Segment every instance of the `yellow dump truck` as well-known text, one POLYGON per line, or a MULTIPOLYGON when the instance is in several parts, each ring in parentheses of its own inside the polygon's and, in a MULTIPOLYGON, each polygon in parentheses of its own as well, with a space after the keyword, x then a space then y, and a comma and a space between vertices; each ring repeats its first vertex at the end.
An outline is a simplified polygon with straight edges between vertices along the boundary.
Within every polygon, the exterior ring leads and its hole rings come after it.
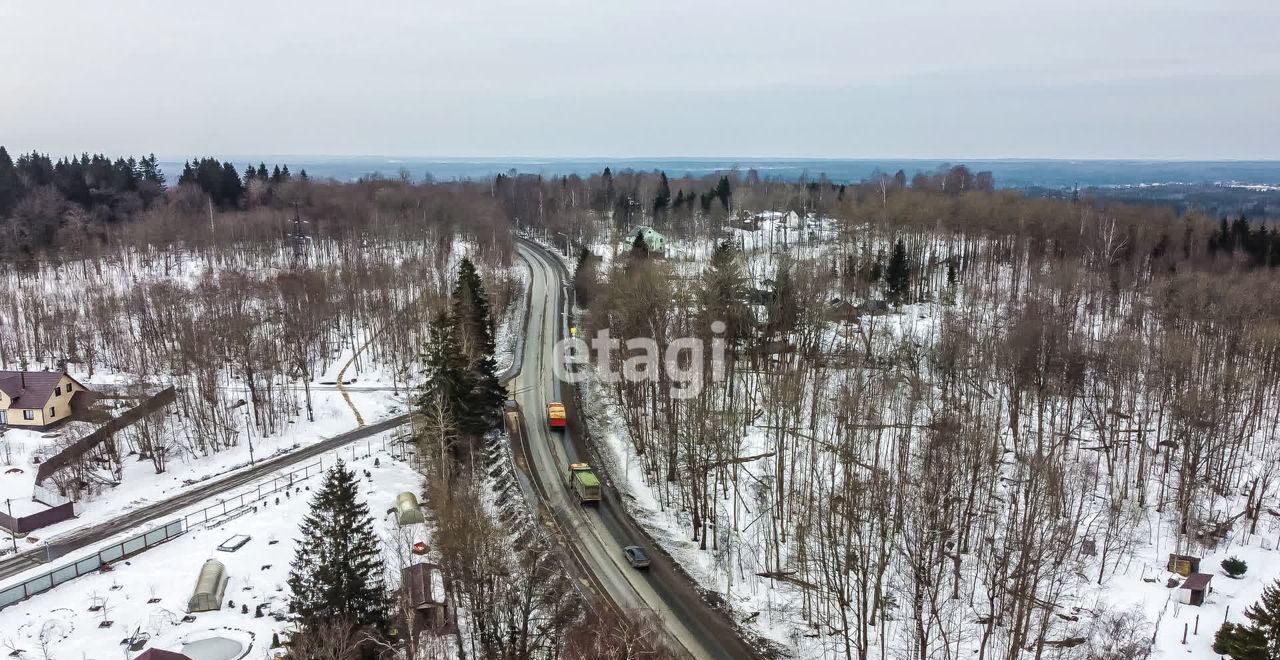
POLYGON ((583 503, 600 501, 601 497, 599 481, 588 464, 582 463, 569 464, 567 476, 567 485, 578 497, 583 503))

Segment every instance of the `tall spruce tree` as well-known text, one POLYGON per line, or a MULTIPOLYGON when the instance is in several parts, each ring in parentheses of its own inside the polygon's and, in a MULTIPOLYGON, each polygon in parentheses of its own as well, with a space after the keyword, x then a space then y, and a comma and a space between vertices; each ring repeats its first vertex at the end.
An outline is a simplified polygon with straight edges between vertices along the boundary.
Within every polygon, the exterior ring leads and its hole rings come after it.
POLYGON ((665 212, 669 207, 671 196, 668 178, 664 171, 660 173, 658 188, 653 204, 653 210, 655 217, 665 212))
POLYGON ((472 410, 470 432, 478 434, 487 430, 497 419, 506 395, 496 376, 496 363, 493 357, 495 345, 488 301, 481 277, 470 259, 464 258, 461 263, 453 300, 453 318, 458 334, 458 340, 467 359, 467 369, 470 388, 469 397, 472 410))
POLYGON ((640 259, 647 259, 650 255, 650 250, 642 232, 638 232, 633 240, 630 253, 632 257, 640 259))
POLYGON ((290 603, 291 609, 304 625, 343 622, 355 625, 377 624, 383 621, 386 609, 381 549, 367 505, 357 498, 356 476, 340 461, 326 475, 324 483, 312 502, 312 508, 300 527, 301 534, 288 580, 292 594, 290 603))
POLYGON ((0 145, 0 217, 6 216, 17 204, 23 195, 22 183, 12 159, 4 147, 0 145))
MULTIPOLYGON (((467 358, 458 340, 458 329, 455 318, 450 314, 440 312, 432 322, 430 346, 425 356, 427 380, 423 395, 419 400, 420 407, 428 406, 433 396, 446 403, 450 418, 461 432, 471 434, 483 433, 489 427, 484 414, 471 396, 474 386, 467 358)), ((463 459, 455 446, 452 451, 456 459, 463 459)))
POLYGON ((713 197, 718 197, 725 211, 729 211, 732 194, 731 185, 726 175, 722 176, 716 186, 713 197))
POLYGON ((493 352, 495 347, 489 314, 489 306, 481 277, 470 259, 464 257, 460 263, 457 283, 454 290, 453 305, 453 312, 459 323, 463 347, 470 357, 493 352))
POLYGON ((703 273, 701 292, 701 323, 705 331, 709 331, 712 324, 717 321, 725 323, 725 338, 732 346, 745 337, 752 325, 751 311, 747 304, 749 294, 747 276, 740 260, 737 248, 729 239, 718 244, 712 255, 709 266, 703 273))
POLYGON ((907 298, 910 286, 910 266, 907 256, 904 242, 899 238, 895 243, 885 275, 887 280, 890 295, 895 302, 900 302, 907 298))
POLYGON ((1280 580, 1265 589, 1260 600, 1245 610, 1245 616, 1251 623, 1245 624, 1224 623, 1215 636, 1213 648, 1215 652, 1228 656, 1234 660, 1272 660, 1280 657, 1280 580))

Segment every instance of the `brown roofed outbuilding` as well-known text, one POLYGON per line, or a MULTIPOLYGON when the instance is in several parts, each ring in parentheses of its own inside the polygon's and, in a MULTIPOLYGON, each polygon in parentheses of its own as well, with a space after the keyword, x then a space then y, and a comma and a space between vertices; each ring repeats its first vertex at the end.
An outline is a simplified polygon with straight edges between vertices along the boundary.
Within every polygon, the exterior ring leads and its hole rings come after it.
POLYGON ((1179 601, 1183 603, 1198 606, 1203 604, 1206 594, 1212 591, 1210 584, 1213 576, 1205 573, 1193 573, 1185 579, 1179 587, 1179 601))
POLYGON ((161 649, 152 648, 144 651, 133 659, 136 660, 193 660, 182 653, 169 651, 161 649))

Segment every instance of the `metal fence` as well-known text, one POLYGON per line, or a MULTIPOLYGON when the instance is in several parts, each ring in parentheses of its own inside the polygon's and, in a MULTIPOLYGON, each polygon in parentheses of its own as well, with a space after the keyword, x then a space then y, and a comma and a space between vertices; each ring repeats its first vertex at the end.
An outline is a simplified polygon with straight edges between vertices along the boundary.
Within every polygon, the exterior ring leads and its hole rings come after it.
POLYGON ((161 409, 176 400, 176 390, 172 387, 168 387, 137 406, 108 421, 90 434, 85 436, 43 462, 37 469, 36 484, 41 484, 53 474, 75 462, 120 430, 133 424, 143 417, 161 409))
POLYGON ((185 521, 178 519, 103 549, 96 553, 20 583, 0 590, 0 609, 8 606, 89 573, 98 571, 103 564, 113 562, 133 555, 182 535, 186 530, 185 521))
POLYGON ((183 520, 187 528, 212 522, 224 522, 253 504, 270 496, 289 489, 296 483, 322 472, 322 462, 318 461, 273 478, 270 482, 261 483, 253 490, 246 491, 240 494, 219 499, 217 503, 186 515, 183 520))

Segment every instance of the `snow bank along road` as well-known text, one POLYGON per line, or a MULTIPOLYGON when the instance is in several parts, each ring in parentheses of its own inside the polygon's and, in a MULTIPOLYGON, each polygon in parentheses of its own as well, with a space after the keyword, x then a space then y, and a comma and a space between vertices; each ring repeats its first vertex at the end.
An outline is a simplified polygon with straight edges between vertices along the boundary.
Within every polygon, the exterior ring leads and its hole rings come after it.
POLYGON ((585 444, 575 443, 571 430, 553 434, 544 421, 548 401, 563 401, 560 382, 552 375, 553 345, 567 330, 564 289, 566 280, 564 268, 537 245, 520 240, 516 248, 531 269, 531 288, 524 350, 518 375, 509 383, 509 389, 523 412, 524 427, 517 437, 516 455, 523 453, 535 485, 522 481, 522 488, 548 509, 565 540, 584 583, 624 611, 652 609, 660 618, 670 636, 671 646, 695 658, 738 659, 758 656, 735 632, 727 617, 706 605, 692 585, 669 564, 665 554, 653 550, 650 539, 625 512, 614 491, 605 484, 598 506, 583 506, 568 490, 563 476, 570 462, 588 462, 585 444), (654 560, 649 571, 636 571, 625 562, 621 549, 627 545, 642 545, 654 560))

